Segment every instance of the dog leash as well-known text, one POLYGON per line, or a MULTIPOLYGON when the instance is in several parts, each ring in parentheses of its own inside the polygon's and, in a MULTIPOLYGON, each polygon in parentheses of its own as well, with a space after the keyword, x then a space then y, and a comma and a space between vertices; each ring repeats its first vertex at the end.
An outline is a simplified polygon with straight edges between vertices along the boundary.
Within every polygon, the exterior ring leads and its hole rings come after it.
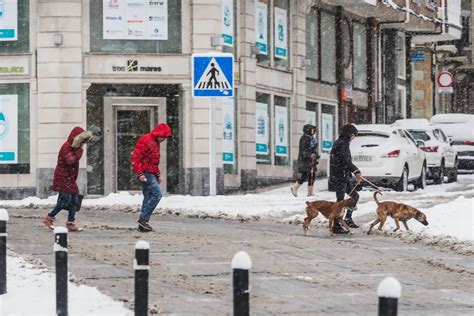
MULTIPOLYGON (((362 179, 368 183, 376 189, 376 190, 381 191, 381 189, 370 181, 363 177, 362 179)), ((348 195, 350 196, 354 191, 360 183, 360 182, 356 184, 353 188, 348 195)))

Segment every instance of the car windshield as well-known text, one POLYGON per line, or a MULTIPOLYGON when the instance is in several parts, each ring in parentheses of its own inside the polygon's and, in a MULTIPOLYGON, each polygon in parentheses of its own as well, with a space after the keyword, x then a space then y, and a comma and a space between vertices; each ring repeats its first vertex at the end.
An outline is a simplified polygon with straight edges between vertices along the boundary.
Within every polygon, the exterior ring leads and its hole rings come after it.
POLYGON ((431 139, 430 137, 425 131, 409 130, 410 133, 414 139, 419 140, 427 141, 431 139))

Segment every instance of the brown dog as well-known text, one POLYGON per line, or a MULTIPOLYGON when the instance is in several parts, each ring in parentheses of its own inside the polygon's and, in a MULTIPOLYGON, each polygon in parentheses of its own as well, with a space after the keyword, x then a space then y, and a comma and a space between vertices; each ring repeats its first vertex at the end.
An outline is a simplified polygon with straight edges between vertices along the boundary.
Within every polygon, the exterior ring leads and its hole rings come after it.
POLYGON ((332 231, 334 221, 337 220, 341 224, 352 234, 349 227, 346 223, 342 218, 344 211, 345 206, 351 208, 355 206, 356 202, 352 198, 337 202, 332 202, 323 200, 313 201, 314 202, 306 201, 307 206, 306 211, 308 216, 304 219, 303 228, 306 236, 311 221, 318 216, 319 212, 323 214, 327 218, 329 222, 328 226, 329 232, 330 237, 334 236, 333 229, 332 231))
POLYGON ((379 202, 377 198, 377 194, 383 195, 380 191, 375 191, 373 197, 378 206, 377 211, 377 219, 371 224, 367 234, 370 234, 372 229, 376 224, 380 223, 378 229, 380 232, 389 214, 394 220, 396 225, 396 229, 394 229, 394 232, 400 229, 399 222, 400 221, 403 223, 407 231, 409 230, 407 223, 408 219, 414 218, 426 226, 428 225, 425 214, 417 209, 413 207, 404 204, 391 201, 379 202))

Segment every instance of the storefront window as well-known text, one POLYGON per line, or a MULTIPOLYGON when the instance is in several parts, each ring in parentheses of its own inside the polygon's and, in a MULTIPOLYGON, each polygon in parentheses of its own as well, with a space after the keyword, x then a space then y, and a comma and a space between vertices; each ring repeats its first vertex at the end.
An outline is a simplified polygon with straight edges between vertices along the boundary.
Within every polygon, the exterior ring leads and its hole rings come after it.
POLYGON ((9 0, 7 1, 0 1, 0 11, 2 11, 4 16, 0 16, 0 29, 3 29, 0 33, 0 54, 4 54, 29 53, 29 0, 9 0), (10 14, 11 18, 7 18, 10 14))
POLYGON ((320 148, 321 152, 325 153, 329 153, 332 147, 336 137, 336 107, 332 105, 325 104, 321 104, 321 124, 320 128, 321 138, 320 148))
POLYGON ((148 2, 106 1, 90 1, 90 40, 91 52, 127 54, 134 53, 181 53, 181 0, 164 1, 164 5, 159 5, 152 7, 148 2), (134 19, 127 17, 133 13, 134 19))
POLYGON ((232 0, 222 0, 222 25, 223 31, 222 38, 223 36, 224 45, 222 49, 223 52, 231 53, 235 56, 237 56, 238 31, 237 22, 237 15, 238 10, 237 6, 237 2, 232 0), (228 9, 231 8, 232 10, 228 9))
POLYGON ((269 36, 270 32, 267 30, 271 29, 271 14, 269 10, 270 9, 269 0, 259 0, 255 2, 256 8, 255 7, 256 37, 256 46, 258 46, 260 51, 257 55, 257 64, 264 66, 270 66, 270 54, 271 50, 270 47, 269 36))
POLYGON ((318 10, 311 10, 306 16, 306 60, 310 62, 306 67, 306 77, 313 79, 319 79, 319 47, 318 43, 319 37, 318 31, 319 27, 318 22, 318 10))
POLYGON ((275 150, 274 153, 275 165, 288 165, 289 163, 289 98, 277 96, 274 96, 274 146, 275 150))
POLYGON ((396 44, 397 66, 397 73, 399 78, 401 79, 405 79, 406 75, 406 65, 405 38, 403 34, 402 33, 398 33, 396 37, 396 44))
POLYGON ((321 12, 321 30, 323 30, 321 33, 321 80, 327 82, 332 83, 336 83, 336 56, 335 49, 336 45, 335 22, 335 17, 332 15, 325 12, 321 12))
POLYGON ((319 114, 318 103, 310 102, 306 102, 306 115, 305 124, 310 124, 316 126, 316 132, 314 136, 316 139, 318 143, 318 148, 320 147, 319 140, 320 140, 319 133, 320 129, 319 118, 319 114))
MULTIPOLYGON (((224 174, 237 174, 237 146, 238 142, 237 127, 237 111, 235 110, 237 107, 237 98, 223 98, 222 101, 222 156, 224 174)), ((238 95, 236 90, 236 95, 238 95)))
POLYGON ((26 174, 30 173, 30 117, 29 84, 25 83, 20 83, 16 84, 0 84, 0 174, 26 174))
POLYGON ((367 33, 366 29, 364 25, 357 23, 353 23, 353 43, 354 47, 353 52, 353 67, 354 83, 354 87, 358 89, 367 89, 367 33))
POLYGON ((271 150, 270 141, 271 137, 270 106, 270 96, 271 95, 257 92, 256 97, 256 114, 255 112, 256 120, 256 157, 257 163, 269 164, 271 163, 270 154, 271 150))

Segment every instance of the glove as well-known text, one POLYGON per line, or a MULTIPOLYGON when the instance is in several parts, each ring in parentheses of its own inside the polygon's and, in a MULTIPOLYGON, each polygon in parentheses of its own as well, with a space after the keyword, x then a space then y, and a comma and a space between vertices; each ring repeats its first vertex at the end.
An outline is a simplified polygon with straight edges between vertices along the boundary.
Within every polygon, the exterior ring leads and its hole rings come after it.
POLYGON ((312 153, 310 157, 312 157, 310 158, 314 160, 318 158, 317 154, 313 153, 313 155, 312 153))
POLYGON ((84 131, 75 137, 71 146, 72 148, 77 149, 81 147, 84 143, 86 143, 92 139, 92 133, 89 131, 84 131))

